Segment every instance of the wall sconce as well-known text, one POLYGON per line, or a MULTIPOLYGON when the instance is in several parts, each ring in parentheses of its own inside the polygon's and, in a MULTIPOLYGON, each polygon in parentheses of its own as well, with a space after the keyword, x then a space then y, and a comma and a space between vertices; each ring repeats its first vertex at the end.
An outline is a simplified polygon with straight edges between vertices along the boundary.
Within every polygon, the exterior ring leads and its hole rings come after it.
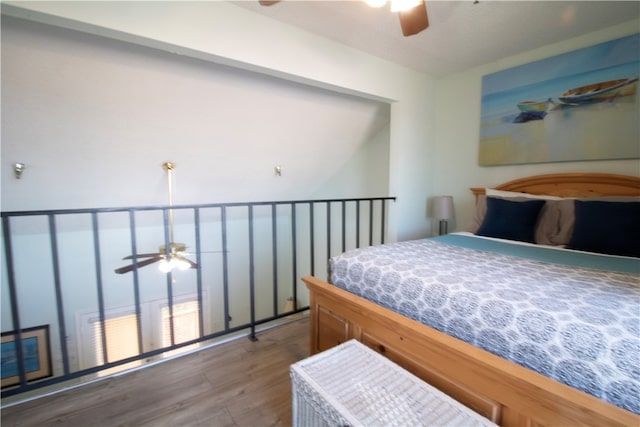
POLYGON ((448 222, 453 219, 455 215, 454 211, 453 196, 439 196, 434 198, 433 213, 435 219, 439 221, 439 235, 447 234, 448 222))
POLYGON ((19 163, 19 162, 13 164, 14 174, 16 179, 20 179, 26 167, 24 163, 19 163))

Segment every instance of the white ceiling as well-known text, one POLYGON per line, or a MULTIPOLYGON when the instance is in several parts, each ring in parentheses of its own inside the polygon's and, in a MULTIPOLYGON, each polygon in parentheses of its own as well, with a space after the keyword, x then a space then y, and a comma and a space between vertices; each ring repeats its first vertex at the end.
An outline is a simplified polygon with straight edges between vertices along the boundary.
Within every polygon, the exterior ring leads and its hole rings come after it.
POLYGON ((402 37, 398 16, 386 7, 378 9, 372 8, 360 0, 313 1, 285 0, 268 7, 260 6, 257 0, 233 2, 239 6, 328 38, 385 59, 434 76, 441 76, 465 70, 522 52, 595 31, 640 17, 640 1, 530 1, 470 0, 426 1, 430 25, 428 29, 411 37, 402 37))

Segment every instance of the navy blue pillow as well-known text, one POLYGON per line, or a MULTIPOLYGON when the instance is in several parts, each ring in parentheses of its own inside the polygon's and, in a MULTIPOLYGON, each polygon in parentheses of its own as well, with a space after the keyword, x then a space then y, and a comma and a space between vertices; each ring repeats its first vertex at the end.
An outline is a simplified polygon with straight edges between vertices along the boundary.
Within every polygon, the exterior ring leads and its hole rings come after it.
POLYGON ((476 234, 482 236, 499 238, 520 241, 534 243, 535 233, 535 229, 540 212, 545 203, 545 200, 517 201, 513 201, 499 198, 487 197, 487 209, 485 217, 481 225, 476 234))
POLYGON ((616 255, 640 257, 640 202, 623 202, 585 201, 575 200, 575 224, 573 234, 567 248, 616 255))

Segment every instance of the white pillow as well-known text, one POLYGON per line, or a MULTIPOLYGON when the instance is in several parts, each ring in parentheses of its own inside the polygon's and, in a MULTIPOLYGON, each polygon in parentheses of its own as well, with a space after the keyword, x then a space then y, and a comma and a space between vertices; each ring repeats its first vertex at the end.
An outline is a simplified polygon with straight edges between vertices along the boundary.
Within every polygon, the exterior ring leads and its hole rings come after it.
POLYGON ((536 195, 527 193, 498 190, 489 188, 485 188, 485 194, 488 196, 494 196, 506 198, 519 197, 524 197, 534 199, 557 200, 561 200, 565 198, 556 196, 548 195, 536 195))

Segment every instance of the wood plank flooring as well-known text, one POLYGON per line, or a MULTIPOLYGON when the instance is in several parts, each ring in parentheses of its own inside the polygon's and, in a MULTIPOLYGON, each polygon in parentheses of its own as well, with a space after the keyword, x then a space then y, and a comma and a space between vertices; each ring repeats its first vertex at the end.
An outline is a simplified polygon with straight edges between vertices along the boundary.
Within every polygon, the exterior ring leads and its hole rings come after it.
POLYGON ((243 338, 117 377, 111 377, 85 386, 1 409, 1 427, 26 426, 160 426, 291 426, 291 386, 288 366, 309 355, 309 317, 305 317, 260 333, 256 342, 243 338))

